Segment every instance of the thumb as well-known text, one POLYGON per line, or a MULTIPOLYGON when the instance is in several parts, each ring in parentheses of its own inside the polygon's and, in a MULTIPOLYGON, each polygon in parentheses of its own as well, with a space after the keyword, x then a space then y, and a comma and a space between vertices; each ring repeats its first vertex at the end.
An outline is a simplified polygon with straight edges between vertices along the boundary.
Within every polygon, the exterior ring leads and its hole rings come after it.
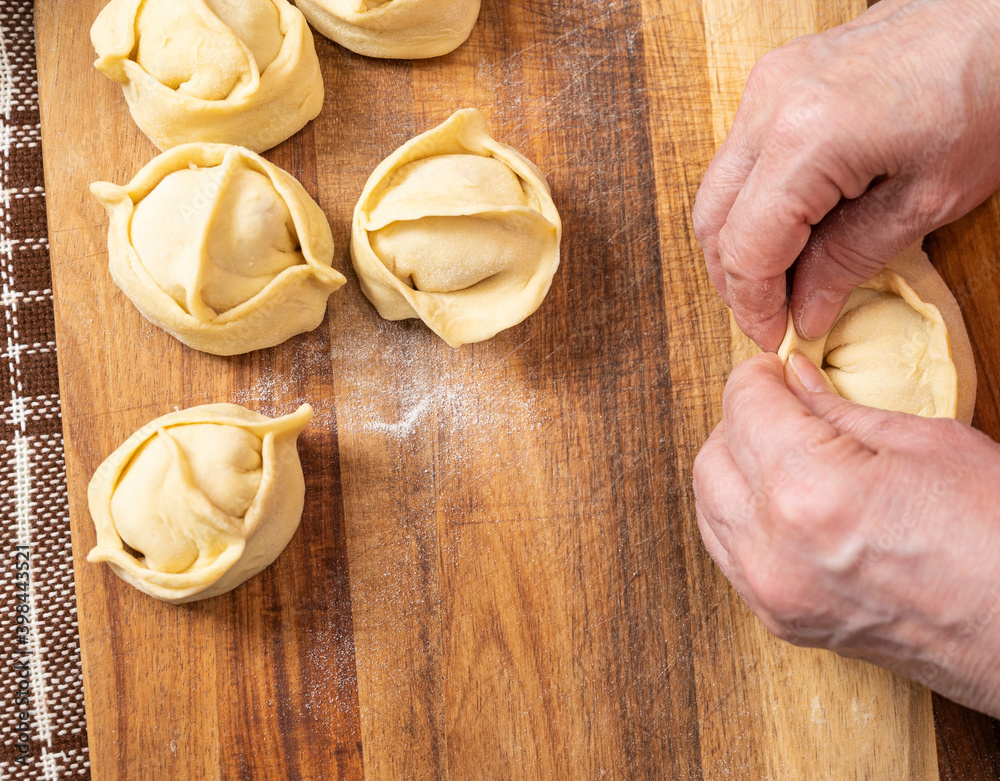
POLYGON ((830 330, 853 290, 876 275, 889 261, 926 233, 932 226, 923 225, 914 215, 920 213, 915 204, 914 186, 901 179, 889 179, 870 189, 856 199, 842 201, 813 230, 809 240, 796 262, 790 304, 793 320, 800 335, 807 340, 818 339, 830 330))
POLYGON ((913 427, 892 425, 903 419, 912 420, 912 416, 853 403, 843 398, 832 389, 825 375, 803 353, 792 351, 785 366, 785 382, 788 387, 805 405, 811 414, 826 421, 840 434, 853 437, 874 452, 899 443, 899 434, 913 427))

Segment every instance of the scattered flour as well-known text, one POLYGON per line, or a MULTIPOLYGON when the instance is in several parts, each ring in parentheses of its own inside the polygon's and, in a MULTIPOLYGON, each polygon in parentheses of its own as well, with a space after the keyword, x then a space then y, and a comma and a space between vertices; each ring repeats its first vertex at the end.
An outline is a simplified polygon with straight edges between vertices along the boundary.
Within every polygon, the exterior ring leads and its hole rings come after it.
POLYGON ((496 430, 533 430, 541 425, 539 396, 514 347, 488 343, 452 350, 417 321, 393 324, 376 317, 362 322, 361 333, 334 333, 334 343, 330 346, 319 332, 296 340, 291 372, 262 374, 251 386, 232 388, 229 401, 271 416, 289 413, 304 402, 314 407, 313 426, 335 427, 365 439, 370 436, 404 440, 414 436, 432 421, 445 429, 460 428, 485 444, 496 430))

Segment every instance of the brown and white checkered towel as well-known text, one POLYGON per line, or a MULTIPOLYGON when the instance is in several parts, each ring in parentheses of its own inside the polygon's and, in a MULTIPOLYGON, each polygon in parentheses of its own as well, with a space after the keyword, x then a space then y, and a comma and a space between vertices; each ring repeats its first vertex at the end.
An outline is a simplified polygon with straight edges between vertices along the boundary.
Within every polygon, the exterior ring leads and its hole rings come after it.
POLYGON ((54 336, 54 318, 49 264, 36 70, 32 0, 0 0, 0 305, 4 321, 0 335, 0 380, 3 417, 0 421, 0 540, 3 558, 0 577, 0 781, 90 778, 75 600, 54 336))

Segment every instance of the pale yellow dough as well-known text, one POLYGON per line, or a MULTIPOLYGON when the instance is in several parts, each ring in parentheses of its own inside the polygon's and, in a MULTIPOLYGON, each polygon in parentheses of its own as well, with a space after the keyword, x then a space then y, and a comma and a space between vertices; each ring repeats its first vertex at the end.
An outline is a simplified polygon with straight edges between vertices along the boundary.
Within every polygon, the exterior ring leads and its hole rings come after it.
POLYGON ((109 213, 109 265, 114 280, 146 318, 192 348, 220 355, 231 355, 274 346, 297 334, 316 328, 324 318, 328 296, 347 280, 331 266, 335 247, 325 214, 293 177, 247 149, 225 145, 189 144, 167 151, 150 162, 125 186, 99 182, 90 188, 109 213))
POLYGON ((542 173, 521 154, 491 138, 484 116, 473 108, 457 112, 442 125, 407 142, 383 162, 371 176, 355 209, 352 230, 352 259, 363 290, 384 318, 392 320, 419 317, 452 347, 485 340, 525 319, 538 308, 548 291, 559 264, 561 222, 542 173))
POLYGON ((922 252, 914 246, 871 280, 858 287, 847 302, 841 315, 826 337, 808 343, 799 336, 790 318, 786 336, 777 354, 785 361, 793 349, 804 354, 823 371, 831 387, 844 398, 863 405, 929 417, 949 417, 971 422, 975 398, 975 369, 968 337, 955 300, 922 252))
POLYGON ((151 597, 177 604, 215 596, 231 590, 272 563, 289 542, 299 524, 304 504, 304 480, 296 446, 297 437, 312 418, 312 407, 303 404, 296 412, 274 420, 229 403, 194 407, 157 418, 137 431, 102 464, 89 483, 88 504, 96 527, 97 543, 88 556, 88 562, 108 562, 117 575, 151 597))
POLYGON ((319 114, 324 98, 323 82, 311 32, 301 12, 285 0, 111 0, 99 15, 91 29, 91 39, 99 57, 94 66, 121 85, 134 120, 160 150, 190 142, 232 143, 260 152, 283 142, 319 114))
POLYGON ((475 24, 480 10, 480 0, 297 0, 297 5, 313 27, 326 37, 355 52, 372 57, 412 59, 440 56, 454 50, 466 40, 475 24))

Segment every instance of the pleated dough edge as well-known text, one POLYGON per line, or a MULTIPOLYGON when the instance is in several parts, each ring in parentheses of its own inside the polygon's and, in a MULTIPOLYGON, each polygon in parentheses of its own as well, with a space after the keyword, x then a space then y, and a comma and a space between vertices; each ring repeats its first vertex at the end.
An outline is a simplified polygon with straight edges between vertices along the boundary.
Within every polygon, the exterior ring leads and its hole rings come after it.
POLYGON ((235 355, 275 346, 298 334, 310 331, 319 326, 325 316, 328 297, 346 282, 346 277, 332 267, 334 251, 332 232, 325 214, 295 178, 250 150, 222 144, 186 144, 164 152, 141 169, 126 186, 100 182, 91 185, 92 192, 109 212, 109 266, 113 279, 146 319, 190 347, 215 355, 235 355), (283 270, 262 290, 247 301, 204 324, 188 313, 162 289, 142 264, 130 240, 130 224, 135 205, 169 174, 193 164, 198 167, 218 166, 233 149, 269 178, 290 209, 305 263, 283 270))
POLYGON ((547 294, 560 263, 562 224, 547 182, 538 167, 518 151, 491 138, 485 116, 476 109, 466 108, 456 112, 443 123, 407 141, 381 162, 370 176, 355 208, 352 221, 351 256, 362 290, 384 319, 397 320, 418 317, 452 347, 485 340, 521 322, 537 310, 547 294), (454 317, 442 302, 455 293, 426 293, 410 288, 389 271, 371 247, 365 223, 369 202, 376 191, 394 171, 411 162, 440 154, 475 154, 499 159, 537 193, 541 215, 553 225, 555 230, 553 256, 539 266, 521 295, 530 305, 517 308, 515 316, 454 317))
POLYGON ((91 39, 98 56, 94 65, 111 79, 120 83, 132 117, 144 134, 162 151, 182 144, 196 142, 240 145, 259 153, 276 146, 296 133, 320 113, 324 100, 324 86, 312 34, 302 12, 286 0, 274 0, 285 37, 277 57, 260 75, 257 92, 233 99, 207 100, 180 94, 160 83, 129 57, 135 44, 134 18, 141 0, 112 0, 101 12, 91 29, 91 39))
POLYGON ((297 439, 312 417, 312 408, 307 403, 285 416, 271 418, 233 404, 220 403, 198 406, 166 414, 151 421, 136 431, 99 466, 88 485, 88 506, 96 529, 97 543, 87 556, 89 562, 106 562, 121 579, 151 597, 174 604, 180 604, 219 595, 235 588, 271 564, 285 548, 298 528, 304 505, 304 478, 297 449, 297 439), (248 429, 262 439, 262 476, 260 486, 244 518, 246 536, 217 559, 213 567, 194 573, 164 573, 148 569, 126 551, 111 514, 111 499, 120 477, 142 445, 156 435, 158 429, 201 423, 235 425, 248 429))
POLYGON ((936 307, 940 313, 947 330, 951 355, 957 373, 957 407, 955 419, 967 424, 972 422, 976 402, 977 376, 973 350, 961 310, 954 295, 922 249, 923 238, 888 263, 886 267, 899 274, 922 300, 936 307))
MULTIPOLYGON (((970 425, 973 418, 976 398, 977 377, 974 357, 971 344, 961 311, 953 294, 923 251, 922 239, 909 247, 887 264, 885 268, 898 274, 907 284, 921 301, 934 307, 940 315, 946 328, 949 352, 956 371, 956 404, 955 419, 970 425)), ((793 349, 800 349, 805 344, 798 335, 790 314, 786 334, 777 353, 784 363, 793 349)), ((822 340, 817 340, 811 344, 817 344, 822 340)), ((809 356, 815 363, 815 356, 809 356)))
POLYGON ((464 2, 463 12, 455 19, 453 24, 442 29, 440 5, 426 0, 396 0, 363 13, 354 12, 338 13, 330 7, 333 3, 322 0, 297 0, 297 4, 312 26, 322 35, 356 53, 375 58, 402 59, 423 59, 446 55, 461 46, 468 38, 478 19, 481 4, 480 0, 447 0, 451 3, 464 2))

